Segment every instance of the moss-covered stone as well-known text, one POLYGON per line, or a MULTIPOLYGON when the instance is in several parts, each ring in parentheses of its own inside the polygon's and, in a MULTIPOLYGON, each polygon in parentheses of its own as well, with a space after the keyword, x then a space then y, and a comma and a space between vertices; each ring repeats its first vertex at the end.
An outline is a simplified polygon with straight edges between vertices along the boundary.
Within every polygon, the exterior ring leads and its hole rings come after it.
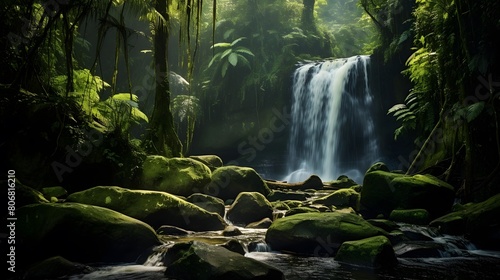
POLYGON ((274 201, 276 202, 271 202, 271 204, 273 207, 273 209, 278 210, 290 210, 290 207, 285 203, 281 201, 274 201))
POLYGON ((388 238, 384 236, 375 236, 364 239, 353 241, 345 241, 340 247, 335 257, 335 261, 343 262, 351 264, 364 266, 378 269, 383 268, 389 268, 397 265, 397 260, 392 246, 388 238))
POLYGON ((393 210, 390 214, 389 219, 396 222, 406 223, 418 225, 427 225, 430 221, 429 214, 427 210, 423 209, 410 209, 406 210, 393 210))
POLYGON ((295 200, 284 200, 286 201, 282 201, 286 204, 291 208, 299 207, 303 205, 304 203, 303 201, 295 200))
POLYGON ((248 167, 230 166, 226 166, 216 169, 213 173, 211 182, 204 189, 204 193, 220 198, 224 200, 236 198, 240 192, 258 192, 266 196, 271 192, 262 178, 254 169, 248 167))
POLYGON ((388 172, 390 171, 386 164, 382 162, 379 162, 375 163, 371 166, 368 169, 365 174, 370 172, 377 171, 383 171, 388 172))
POLYGON ((358 184, 355 181, 344 175, 342 175, 336 180, 325 183, 326 187, 328 188, 341 189, 345 188, 349 188, 358 184))
POLYGON ((302 213, 320 213, 320 210, 314 208, 303 206, 299 206, 301 207, 295 207, 285 212, 285 216, 290 216, 302 213))
POLYGON ((409 176, 383 171, 372 171, 365 175, 363 186, 361 193, 361 204, 368 209, 367 216, 375 216, 380 213, 387 217, 393 209, 426 209, 432 218, 449 212, 454 200, 454 190, 452 186, 430 175, 419 175, 409 176))
POLYGON ((131 190, 119 187, 99 186, 80 192, 71 194, 67 199, 67 201, 99 206, 108 208, 145 222, 156 228, 165 225, 177 226, 184 229, 196 231, 221 230, 225 228, 225 223, 220 215, 209 212, 195 205, 170 194, 162 192, 142 190, 131 190))
POLYGON ((206 280, 219 279, 238 279, 242 280, 247 279, 278 280, 285 278, 282 272, 275 268, 251 258, 247 258, 237 253, 231 251, 221 246, 216 246, 195 241, 188 243, 180 243, 173 246, 167 253, 165 259, 167 268, 164 275, 168 278, 189 280, 188 279, 206 280))
POLYGON ((500 194, 498 194, 482 202, 469 205, 462 210, 450 213, 432 221, 429 226, 436 227, 441 233, 459 235, 466 234, 470 240, 480 247, 485 249, 500 250, 500 225, 498 221, 500 216, 500 194))
POLYGON ((314 200, 313 203, 320 204, 327 206, 334 206, 339 208, 350 207, 356 210, 359 210, 360 204, 360 194, 353 189, 347 188, 349 189, 344 189, 338 190, 326 196, 314 200))
POLYGON ((235 224, 245 226, 250 223, 255 222, 261 220, 265 218, 273 219, 273 209, 271 203, 267 200, 265 196, 260 193, 256 192, 241 192, 237 197, 229 209, 227 213, 227 219, 228 219, 235 224))
POLYGON ((394 222, 389 220, 381 219, 369 219, 371 220, 367 220, 367 222, 388 232, 391 232, 399 229, 400 227, 394 222))
POLYGON ((50 187, 42 188, 42 190, 41 191, 46 199, 51 199, 52 197, 59 198, 63 198, 67 196, 68 192, 63 187, 59 186, 53 186, 55 187, 50 187))
POLYGON ((115 211, 106 208, 76 203, 65 203, 51 204, 45 203, 28 205, 17 209, 16 236, 16 256, 20 257, 16 260, 20 265, 32 263, 54 256, 60 256, 72 261, 85 263, 98 262, 134 262, 139 255, 151 247, 161 244, 153 228, 143 222, 115 211))
POLYGON ((275 220, 266 233, 266 242, 270 245, 273 250, 286 251, 321 256, 326 255, 333 256, 343 242, 362 239, 379 235, 388 235, 388 233, 370 224, 357 215, 337 212, 331 212, 327 213, 303 213, 290 216, 275 220))
POLYGON ((217 168, 218 168, 223 166, 223 162, 221 158, 219 156, 213 155, 200 155, 196 156, 192 156, 188 157, 199 161, 206 165, 213 171, 217 168))
POLYGON ((185 200, 196 205, 210 212, 213 212, 218 214, 222 217, 224 217, 225 213, 225 205, 223 200, 215 197, 199 193, 196 193, 191 195, 185 200))
POLYGON ((265 218, 259 221, 253 222, 247 225, 247 228, 260 229, 262 229, 269 228, 272 223, 272 219, 268 218, 265 218))
POLYGON ((206 165, 199 161, 189 158, 166 158, 162 156, 148 156, 142 166, 142 172, 138 184, 135 188, 140 189, 160 191, 166 192, 177 195, 188 196, 196 192, 200 192, 210 183, 211 171, 206 165))

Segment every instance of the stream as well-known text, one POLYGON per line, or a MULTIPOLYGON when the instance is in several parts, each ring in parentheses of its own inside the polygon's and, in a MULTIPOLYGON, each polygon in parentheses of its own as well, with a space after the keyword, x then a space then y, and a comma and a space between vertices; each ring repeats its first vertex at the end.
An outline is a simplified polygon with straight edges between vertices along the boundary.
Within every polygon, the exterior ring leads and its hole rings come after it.
POLYGON ((164 244, 156 248, 143 265, 130 263, 118 264, 94 265, 95 271, 88 274, 71 276, 70 280, 85 279, 166 279, 164 275, 166 268, 162 262, 163 255, 174 243, 195 240, 213 244, 223 244, 230 240, 236 240, 240 242, 245 250, 245 256, 268 264, 282 270, 287 280, 308 279, 320 279, 345 280, 360 279, 365 280, 388 279, 448 279, 452 280, 463 279, 497 279, 500 274, 500 252, 479 250, 464 238, 460 236, 441 235, 426 227, 403 224, 399 224, 401 230, 411 232, 424 238, 429 238, 427 242, 440 245, 439 256, 422 258, 398 257, 399 265, 389 270, 376 270, 337 262, 332 258, 299 256, 272 251, 264 242, 266 229, 251 229, 239 227, 243 235, 230 237, 222 236, 222 231, 200 232, 194 233, 184 236, 173 236, 161 235, 160 237, 164 244))

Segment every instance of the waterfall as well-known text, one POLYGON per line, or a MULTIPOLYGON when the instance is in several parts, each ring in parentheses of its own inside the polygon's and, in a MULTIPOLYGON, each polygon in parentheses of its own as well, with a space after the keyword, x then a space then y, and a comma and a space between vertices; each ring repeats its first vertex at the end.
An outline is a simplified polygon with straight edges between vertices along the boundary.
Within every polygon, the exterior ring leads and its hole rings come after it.
POLYGON ((356 56, 348 58, 309 63, 301 66, 294 72, 293 81, 292 121, 287 164, 289 174, 284 180, 291 182, 303 181, 312 174, 316 174, 324 181, 334 180, 340 175, 346 175, 360 183, 367 168, 377 160, 378 154, 377 140, 375 136, 372 104, 373 98, 369 85, 369 56, 356 56))

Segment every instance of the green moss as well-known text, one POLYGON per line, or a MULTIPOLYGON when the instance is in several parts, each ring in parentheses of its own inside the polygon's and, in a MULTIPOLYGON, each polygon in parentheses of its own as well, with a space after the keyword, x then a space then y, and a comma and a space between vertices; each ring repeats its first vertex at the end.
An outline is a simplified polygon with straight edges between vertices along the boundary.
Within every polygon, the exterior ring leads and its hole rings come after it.
POLYGON ((397 261, 391 244, 388 238, 384 236, 376 236, 354 241, 345 241, 340 247, 335 257, 336 260, 342 262, 376 268, 390 267, 396 265, 397 261))
POLYGON ((271 192, 267 185, 258 173, 253 169, 248 167, 230 166, 224 166, 215 170, 212 175, 212 180, 205 190, 205 193, 218 197, 225 200, 230 199, 234 199, 240 192, 258 192, 266 196, 270 194, 271 192))
POLYGON ((171 225, 190 230, 218 230, 223 229, 225 224, 220 215, 205 210, 176 196, 162 192, 143 190, 131 190, 119 187, 99 186, 80 192, 69 195, 67 201, 99 206, 105 207, 146 222, 156 228, 165 225, 171 225))
POLYGON ((427 225, 430 221, 429 214, 427 210, 423 209, 411 209, 407 210, 393 210, 390 215, 389 219, 396 222, 408 223, 418 225, 427 225))
POLYGON ((210 181, 211 175, 211 171, 208 166, 197 160, 189 158, 167 158, 160 156, 148 156, 142 166, 142 173, 138 188, 150 190, 164 191, 173 194, 187 196, 203 189, 210 181))
POLYGON ((333 193, 324 197, 314 200, 313 203, 317 203, 322 204, 328 206, 335 206, 340 208, 345 207, 351 207, 356 210, 359 210, 360 197, 359 193, 352 189, 342 189, 336 191, 333 193))

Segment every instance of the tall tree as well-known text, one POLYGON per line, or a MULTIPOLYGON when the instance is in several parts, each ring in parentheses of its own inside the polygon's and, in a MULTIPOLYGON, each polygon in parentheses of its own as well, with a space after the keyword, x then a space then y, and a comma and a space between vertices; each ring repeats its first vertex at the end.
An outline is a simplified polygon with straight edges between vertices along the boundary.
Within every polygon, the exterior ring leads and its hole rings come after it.
POLYGON ((155 99, 153 111, 150 122, 150 126, 146 140, 146 145, 148 152, 168 156, 181 156, 182 152, 182 144, 176 132, 173 121, 173 117, 170 108, 170 90, 168 78, 168 48, 167 46, 169 35, 168 27, 169 15, 167 11, 168 7, 166 0, 155 0, 155 8, 157 15, 154 25, 154 35, 153 39, 154 49, 154 57, 156 81, 155 95, 155 99))

